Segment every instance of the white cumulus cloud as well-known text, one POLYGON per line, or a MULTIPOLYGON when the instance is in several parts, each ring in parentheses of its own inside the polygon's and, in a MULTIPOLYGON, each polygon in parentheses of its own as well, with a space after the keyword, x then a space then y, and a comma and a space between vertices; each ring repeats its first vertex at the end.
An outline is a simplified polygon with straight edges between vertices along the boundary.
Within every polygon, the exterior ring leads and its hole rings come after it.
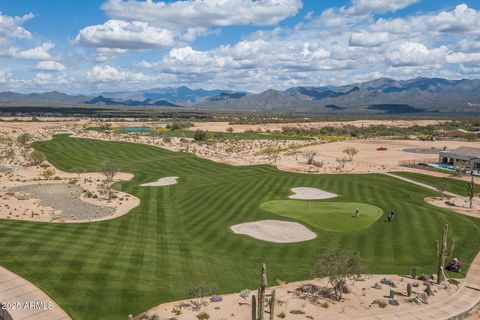
POLYGON ((9 70, 0 69, 0 84, 4 84, 8 83, 10 76, 11 78, 11 73, 7 71, 9 70))
POLYGON ((104 66, 96 66, 89 70, 86 75, 86 79, 91 82, 104 82, 127 81, 138 82, 151 80, 151 78, 141 73, 133 72, 113 67, 109 65, 104 66))
POLYGON ((383 32, 373 33, 363 32, 361 33, 354 33, 350 36, 349 43, 350 46, 367 47, 377 47, 385 44, 389 41, 390 37, 389 33, 383 32))
POLYGON ((51 56, 49 51, 54 48, 55 45, 52 43, 43 43, 42 45, 34 48, 23 50, 13 47, 9 48, 5 55, 9 57, 14 58, 28 60, 51 60, 51 56))
POLYGON ((0 39, 16 38, 21 39, 27 39, 31 38, 32 34, 21 26, 25 22, 33 18, 35 16, 31 13, 30 13, 20 17, 14 17, 3 15, 0 11, 0 39))
POLYGON ((420 66, 439 63, 444 63, 448 52, 448 47, 444 46, 438 48, 430 49, 421 43, 410 42, 406 42, 398 46, 394 46, 389 49, 386 54, 386 57, 390 64, 394 66, 420 66))
POLYGON ((65 70, 65 66, 61 63, 56 61, 51 60, 47 60, 45 61, 41 61, 36 65, 35 69, 39 71, 61 71, 65 70))
POLYGON ((140 21, 145 21, 155 25, 172 28, 181 29, 188 27, 226 26, 231 25, 271 25, 276 24, 286 18, 295 15, 302 6, 301 0, 188 0, 171 2, 155 1, 149 0, 145 1, 129 0, 108 0, 102 7, 108 15, 117 19, 140 21))
POLYGON ((110 20, 101 25, 92 25, 80 30, 76 38, 77 42, 84 45, 93 47, 106 48, 131 49, 145 49, 160 48, 174 45, 174 40, 172 34, 169 30, 159 28, 151 26, 146 22, 134 21, 129 22, 120 20, 110 20))
POLYGON ((407 7, 411 5, 420 1, 421 0, 359 0, 354 0, 351 7, 348 8, 348 12, 356 14, 366 14, 372 12, 381 13, 394 12, 407 7))

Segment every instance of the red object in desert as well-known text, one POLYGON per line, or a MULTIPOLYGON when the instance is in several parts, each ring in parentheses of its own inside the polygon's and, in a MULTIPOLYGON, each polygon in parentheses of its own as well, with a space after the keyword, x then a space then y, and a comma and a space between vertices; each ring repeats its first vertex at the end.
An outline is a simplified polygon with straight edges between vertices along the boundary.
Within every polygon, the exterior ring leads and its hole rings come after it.
POLYGON ((388 150, 388 149, 384 147, 380 147, 375 150, 380 151, 384 151, 388 150))

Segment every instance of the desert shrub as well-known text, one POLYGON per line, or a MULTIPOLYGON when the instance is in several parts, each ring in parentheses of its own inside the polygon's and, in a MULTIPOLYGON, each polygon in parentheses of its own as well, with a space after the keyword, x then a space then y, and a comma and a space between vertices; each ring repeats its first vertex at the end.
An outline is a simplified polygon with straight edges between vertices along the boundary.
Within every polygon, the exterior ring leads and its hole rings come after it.
POLYGON ((17 142, 18 143, 23 146, 27 145, 33 138, 33 136, 29 133, 23 133, 19 135, 16 140, 17 142))
POLYGON ((166 128, 172 130, 179 130, 187 128, 194 126, 192 122, 188 121, 176 121, 171 124, 167 124, 166 128))
POLYGON ((296 315, 301 314, 305 314, 305 312, 301 310, 295 309, 293 310, 292 311, 291 309, 290 314, 298 314, 296 315))
POLYGON ((282 319, 286 318, 286 314, 283 312, 279 312, 281 313, 277 314, 277 318, 278 317, 282 319))
POLYGON ((231 127, 230 127, 226 129, 226 131, 231 133, 232 132, 235 130, 231 127))
POLYGON ((45 168, 43 172, 39 175, 42 175, 40 176, 47 180, 51 179, 54 175, 55 174, 55 170, 54 169, 46 168, 45 168))
POLYGON ((418 279, 422 281, 427 281, 429 280, 429 276, 425 274, 423 274, 419 276, 418 279))
POLYGON ((208 139, 208 137, 207 132, 206 132, 202 130, 198 129, 197 131, 196 129, 194 136, 194 140, 199 141, 207 141, 208 139))
POLYGON ((177 308, 173 308, 172 311, 173 314, 177 315, 181 315, 182 313, 181 309, 177 308))
POLYGON ((87 191, 85 194, 85 197, 90 198, 94 195, 93 194, 91 191, 87 191))
POLYGON ((57 176, 56 176, 52 179, 54 180, 58 180, 56 181, 61 180, 61 177, 57 176))
POLYGON ((191 301, 195 304, 195 308, 199 309, 203 304, 204 306, 204 298, 207 296, 211 295, 215 289, 213 286, 207 285, 205 282, 201 281, 192 286, 192 287, 188 288, 187 292, 189 297, 191 297, 195 299, 195 301, 191 301))
POLYGON ((28 159, 31 163, 35 165, 39 165, 40 164, 46 160, 46 157, 44 153, 40 151, 36 150, 34 150, 28 155, 28 159))
POLYGON ((306 160, 306 163, 310 165, 313 163, 315 155, 316 155, 316 153, 312 151, 308 151, 304 153, 304 156, 306 160))
POLYGON ((170 143, 171 142, 171 138, 167 136, 164 136, 162 139, 163 142, 166 143, 170 143))
POLYGON ((201 313, 197 315, 197 318, 200 320, 205 320, 210 318, 210 316, 205 312, 201 312, 201 313))
POLYGON ((321 307, 326 308, 324 309, 328 309, 330 306, 328 302, 326 301, 325 301, 321 303, 321 307))
POLYGON ((323 168, 324 164, 324 161, 314 161, 313 160, 312 165, 319 168, 323 168))
POLYGON ((381 308, 386 308, 388 304, 384 299, 379 299, 374 302, 381 308))

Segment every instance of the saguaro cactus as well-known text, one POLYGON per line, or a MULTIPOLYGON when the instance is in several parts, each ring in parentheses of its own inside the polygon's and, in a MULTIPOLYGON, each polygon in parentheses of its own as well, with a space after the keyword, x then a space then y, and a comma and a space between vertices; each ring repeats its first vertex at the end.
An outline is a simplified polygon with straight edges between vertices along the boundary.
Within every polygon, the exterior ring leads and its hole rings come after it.
POLYGON ((411 297, 412 293, 412 287, 411 283, 408 283, 407 286, 407 296, 410 297, 411 297))
POLYGON ((256 299, 255 295, 252 295, 252 303, 251 301, 252 307, 252 320, 257 320, 256 299))
POLYGON ((258 305, 258 319, 260 320, 264 320, 265 304, 265 293, 267 285, 267 278, 266 267, 265 263, 262 264, 261 279, 261 286, 259 290, 258 305))
POLYGON ((276 299, 276 294, 275 290, 272 290, 270 302, 269 309, 270 313, 269 320, 274 320, 275 307, 276 299))
POLYGON ((432 287, 430 283, 428 283, 427 282, 425 291, 429 297, 434 295, 433 292, 432 287))
POLYGON ((475 196, 476 191, 475 188, 475 183, 472 176, 472 178, 471 180, 467 185, 467 195, 469 199, 469 208, 471 209, 473 206, 473 200, 475 196))
POLYGON ((445 260, 451 256, 453 252, 455 243, 455 239, 451 243, 449 247, 448 244, 448 225, 447 223, 444 227, 443 232, 441 244, 438 240, 436 241, 437 247, 438 262, 437 279, 437 284, 441 284, 444 279, 444 274, 443 269, 445 264, 445 260))
POLYGON ((411 275, 414 280, 416 279, 416 268, 414 268, 416 267, 412 268, 412 275, 411 275))

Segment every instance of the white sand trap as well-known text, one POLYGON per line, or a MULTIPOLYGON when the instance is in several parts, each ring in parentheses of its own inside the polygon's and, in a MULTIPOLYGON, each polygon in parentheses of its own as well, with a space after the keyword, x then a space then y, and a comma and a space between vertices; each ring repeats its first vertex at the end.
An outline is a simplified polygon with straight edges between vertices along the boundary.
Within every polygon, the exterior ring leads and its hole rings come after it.
POLYGON ((232 226, 231 229, 234 233, 239 234, 247 235, 260 240, 278 243, 291 243, 307 241, 316 238, 316 234, 300 223, 274 220, 263 220, 252 222, 244 223, 232 226))
POLYGON ((168 177, 160 178, 158 181, 154 182, 146 183, 139 185, 142 186, 148 186, 155 187, 172 185, 177 183, 177 181, 178 177, 174 176, 170 177, 168 177))
POLYGON ((338 195, 333 193, 327 192, 320 189, 307 187, 298 187, 290 189, 296 194, 294 194, 288 197, 292 199, 311 200, 328 199, 337 197, 338 195))

